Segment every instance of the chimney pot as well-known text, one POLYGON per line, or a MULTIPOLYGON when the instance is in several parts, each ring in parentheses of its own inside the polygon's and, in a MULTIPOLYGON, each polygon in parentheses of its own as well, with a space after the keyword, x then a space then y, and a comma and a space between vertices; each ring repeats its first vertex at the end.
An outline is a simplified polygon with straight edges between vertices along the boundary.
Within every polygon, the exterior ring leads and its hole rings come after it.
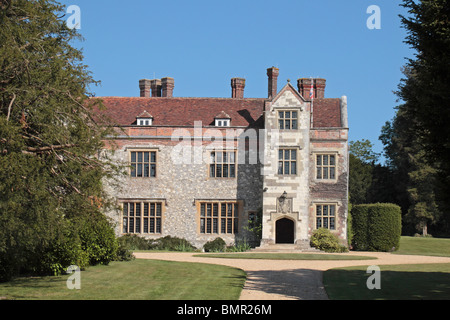
POLYGON ((325 89, 326 85, 326 80, 321 78, 313 78, 315 79, 307 78, 302 78, 297 80, 297 84, 299 93, 308 101, 309 101, 311 100, 310 96, 311 82, 313 83, 313 98, 315 99, 320 98, 324 98, 325 89))
POLYGON ((232 94, 232 98, 236 98, 240 99, 244 98, 245 79, 243 78, 232 78, 231 80, 232 94))
POLYGON ((268 98, 272 98, 276 96, 277 92, 277 80, 279 73, 279 69, 274 67, 267 69, 268 81, 268 98))

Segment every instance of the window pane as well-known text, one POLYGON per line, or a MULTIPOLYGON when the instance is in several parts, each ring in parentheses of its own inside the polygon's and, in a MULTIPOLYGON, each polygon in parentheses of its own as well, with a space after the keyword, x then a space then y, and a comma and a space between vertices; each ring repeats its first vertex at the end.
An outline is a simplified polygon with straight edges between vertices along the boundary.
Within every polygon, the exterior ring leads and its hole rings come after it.
POLYGON ((231 152, 230 155, 229 163, 230 162, 231 163, 235 163, 235 152, 231 152))
POLYGON ((283 111, 279 111, 278 114, 279 118, 284 118, 284 112, 283 111))
POLYGON ((227 219, 227 233, 232 233, 232 219, 227 219))
POLYGON ((140 216, 141 214, 141 203, 136 203, 136 212, 135 210, 136 216, 140 216))
POLYGON ((233 213, 233 204, 228 204, 227 207, 228 205, 228 210, 227 215, 228 217, 232 217, 233 216, 232 211, 233 213))
POLYGON ((234 178, 235 176, 235 166, 236 165, 232 164, 230 166, 230 177, 234 178))
POLYGON ((330 219, 330 230, 335 230, 335 219, 336 218, 332 217, 330 219))
POLYGON ((223 153, 223 157, 222 161, 223 163, 227 163, 228 161, 228 153, 226 152, 223 153))
POLYGON ((216 177, 222 177, 222 166, 221 164, 217 164, 216 167, 216 177))
POLYGON ((156 152, 151 152, 151 162, 154 163, 156 162, 156 152))
POLYGON ((134 233, 134 218, 130 218, 129 221, 129 233, 134 233))
POLYGON ((226 218, 221 218, 221 233, 226 233, 226 218))
POLYGON ((151 164, 150 169, 150 176, 152 177, 156 177, 156 166, 155 164, 151 164))
POLYGON ((215 177, 215 165, 210 165, 210 177, 215 177))
POLYGON ((161 233, 161 218, 156 218, 156 233, 161 233))
POLYGON ((213 233, 218 233, 218 220, 219 219, 215 218, 213 220, 213 233))
POLYGON ((328 205, 324 205, 323 208, 323 214, 324 216, 328 216, 328 205))
POLYGON ((128 225, 127 227, 128 220, 127 218, 123 218, 123 227, 122 231, 123 233, 127 233, 128 227, 127 229, 128 225))
POLYGON ((328 218, 324 218, 323 221, 323 226, 324 228, 328 228, 328 218))
POLYGON ((148 229, 149 231, 148 226, 149 228, 148 223, 148 218, 144 218, 143 223, 143 233, 148 233, 148 229))
POLYGON ((203 218, 201 219, 200 220, 200 231, 201 233, 205 233, 205 219, 203 218))
POLYGON ((150 220, 150 233, 155 233, 155 220, 156 219, 152 218, 150 220))
POLYGON ((287 111, 285 113, 285 118, 290 118, 291 116, 291 112, 287 111))
POLYGON ((205 215, 205 205, 203 202, 201 205, 201 216, 204 217, 205 215))
POLYGON ((162 207, 161 203, 157 203, 156 208, 156 216, 160 217, 162 214, 162 207))
POLYGON ((211 152, 210 160, 211 164, 215 163, 215 152, 211 152))
POLYGON ((290 150, 285 150, 284 153, 284 160, 289 160, 290 158, 290 150))
POLYGON ((149 205, 148 203, 144 203, 144 209, 143 207, 144 215, 144 216, 148 216, 149 212, 149 205))
POLYGON ((278 174, 283 174, 283 163, 281 160, 278 165, 278 174))
POLYGON ((317 156, 316 164, 320 166, 322 163, 322 156, 318 155, 317 156))
POLYGON ((143 158, 142 156, 142 152, 138 152, 137 155, 137 160, 138 162, 142 162, 143 158))
POLYGON ((322 171, 320 167, 318 168, 317 169, 317 176, 316 174, 317 179, 321 179, 322 177, 322 171))
POLYGON ((136 218, 136 222, 135 231, 136 233, 140 233, 140 224, 141 220, 140 218, 136 218))
POLYGON ((137 177, 142 177, 143 172, 142 171, 142 165, 140 162, 137 166, 137 177))
POLYGON ((335 205, 330 205, 329 208, 330 212, 330 216, 335 216, 335 207, 336 209, 335 205))
POLYGON ((134 203, 130 203, 129 210, 130 208, 130 216, 134 216, 134 203))
POLYGON ((292 118, 295 119, 297 118, 297 112, 296 111, 292 111, 292 118))
POLYGON ((283 120, 279 120, 279 129, 284 129, 284 121, 283 120))
POLYGON ((290 129, 290 120, 285 120, 285 129, 290 129))
POLYGON ((136 152, 131 152, 131 162, 136 162, 136 152))
POLYGON ((322 218, 318 217, 316 219, 316 228, 321 228, 322 226, 322 218))
POLYGON ((330 169, 329 174, 330 172, 330 179, 335 179, 335 168, 333 167, 328 168, 330 169))
POLYGON ((136 164, 132 164, 131 167, 131 177, 136 177, 136 164))
POLYGON ((291 162, 291 174, 297 174, 296 167, 296 162, 291 162))
POLYGON ((155 214, 155 203, 151 203, 150 206, 150 216, 153 216, 154 218, 155 214))
POLYGON ((206 222, 206 233, 211 233, 211 219, 207 219, 206 222))
POLYGON ((296 156, 297 154, 296 150, 291 150, 291 160, 296 160, 296 156))
POLYGON ((145 177, 149 177, 150 172, 149 171, 149 164, 144 164, 144 172, 143 176, 145 177))
POLYGON ((216 156, 217 160, 217 163, 222 163, 222 152, 217 152, 216 156))
POLYGON ((207 207, 207 209, 206 213, 209 218, 212 214, 212 207, 210 203, 208 203, 206 209, 207 207))
POLYGON ((323 165, 328 165, 328 155, 323 155, 323 165))
POLYGON ((144 162, 149 162, 149 152, 144 152, 144 162))
POLYGON ((128 203, 124 203, 123 206, 123 216, 128 216, 128 203))
POLYGON ((283 150, 279 150, 279 160, 283 160, 283 150))
POLYGON ((213 206, 213 216, 217 217, 218 215, 218 203, 214 203, 213 206))
POLYGON ((224 178, 228 177, 228 168, 229 166, 225 164, 224 166, 223 164, 223 177, 226 177, 224 178))
POLYGON ((289 174, 290 170, 290 164, 288 161, 284 163, 284 174, 289 174))
POLYGON ((328 179, 328 168, 326 167, 324 168, 323 169, 323 179, 328 179))
POLYGON ((330 165, 335 165, 335 156, 333 155, 331 155, 329 156, 330 160, 330 165))
POLYGON ((292 129, 296 130, 297 128, 298 130, 297 120, 292 120, 292 129))
POLYGON ((226 205, 227 204, 223 203, 221 205, 221 216, 226 216, 226 205))

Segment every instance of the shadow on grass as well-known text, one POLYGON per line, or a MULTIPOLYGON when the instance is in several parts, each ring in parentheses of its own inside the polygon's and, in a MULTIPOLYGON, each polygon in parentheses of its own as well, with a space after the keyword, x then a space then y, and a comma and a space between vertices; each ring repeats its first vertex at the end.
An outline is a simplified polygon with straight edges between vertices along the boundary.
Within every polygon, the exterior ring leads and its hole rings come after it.
MULTIPOLYGON (((374 289, 370 290, 367 286, 367 280, 373 273, 366 273, 366 269, 334 269, 326 271, 323 276, 323 280, 326 291, 330 299, 337 300, 446 300, 450 299, 450 273, 447 271, 438 272, 434 271, 407 271, 383 269, 381 265, 380 279, 380 289, 374 289)), ((400 270, 401 266, 395 266, 400 270)))
POLYGON ((282 295, 289 299, 304 300, 323 300, 328 298, 322 284, 322 272, 317 270, 305 269, 293 269, 277 271, 273 270, 255 271, 247 271, 247 281, 245 285, 245 289, 250 290, 257 290, 269 294, 275 294, 282 295))

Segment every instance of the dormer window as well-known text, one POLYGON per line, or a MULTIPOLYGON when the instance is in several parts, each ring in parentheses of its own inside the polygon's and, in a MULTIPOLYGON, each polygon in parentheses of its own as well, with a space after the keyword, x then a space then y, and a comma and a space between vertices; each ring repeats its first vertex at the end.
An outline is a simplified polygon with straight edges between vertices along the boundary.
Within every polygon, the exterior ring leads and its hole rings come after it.
POLYGON ((224 127, 229 127, 230 125, 230 119, 215 119, 215 126, 224 127))
POLYGON ((146 111, 145 111, 136 117, 136 124, 139 126, 151 126, 152 124, 153 117, 146 111))
POLYGON ((215 117, 215 126, 220 127, 229 127, 231 123, 231 117, 223 111, 215 117))

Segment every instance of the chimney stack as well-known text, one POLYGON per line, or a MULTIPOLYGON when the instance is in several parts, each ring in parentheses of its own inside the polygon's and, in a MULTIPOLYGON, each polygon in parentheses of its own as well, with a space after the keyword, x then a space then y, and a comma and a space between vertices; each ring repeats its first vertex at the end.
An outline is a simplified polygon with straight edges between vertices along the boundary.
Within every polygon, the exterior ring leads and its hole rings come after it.
POLYGON ((307 78, 302 78, 297 80, 298 91, 302 96, 304 98, 308 101, 312 100, 311 99, 310 96, 311 82, 313 85, 313 98, 315 99, 320 98, 324 98, 324 94, 326 85, 326 80, 321 78, 313 78, 315 79, 307 78))
POLYGON ((151 96, 154 97, 161 97, 161 80, 157 79, 154 79, 150 81, 151 85, 151 96))
POLYGON ((232 98, 236 98, 240 99, 244 98, 245 79, 241 78, 232 78, 231 80, 232 94, 232 98))
POLYGON ((277 80, 279 73, 279 69, 274 67, 267 69, 268 81, 268 98, 272 98, 276 96, 277 92, 277 80))
POLYGON ((161 79, 162 95, 162 97, 173 97, 174 81, 174 79, 169 77, 166 77, 161 79))
POLYGON ((139 79, 140 97, 150 97, 151 84, 151 80, 145 79, 141 79, 140 81, 139 79))

